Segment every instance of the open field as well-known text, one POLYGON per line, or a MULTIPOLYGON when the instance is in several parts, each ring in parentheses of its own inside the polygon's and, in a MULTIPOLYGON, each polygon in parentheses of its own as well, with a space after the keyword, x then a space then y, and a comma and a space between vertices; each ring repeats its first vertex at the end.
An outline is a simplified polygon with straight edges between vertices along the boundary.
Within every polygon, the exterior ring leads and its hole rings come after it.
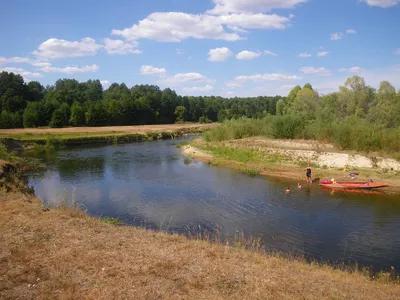
POLYGON ((111 225, 71 208, 45 209, 37 198, 13 193, 8 194, 0 193, 0 299, 188 299, 386 299, 398 299, 400 286, 389 282, 386 275, 373 281, 364 273, 335 270, 328 266, 309 264, 299 260, 264 254, 258 251, 256 247, 252 250, 199 240, 189 240, 184 237, 132 227, 111 225))
POLYGON ((209 128, 215 126, 215 124, 165 124, 163 125, 149 125, 127 126, 117 126, 95 127, 79 127, 57 128, 35 128, 13 129, 0 129, 0 138, 10 138, 26 140, 30 140, 42 138, 46 135, 52 135, 64 137, 76 137, 78 138, 82 136, 106 136, 115 135, 138 134, 169 132, 174 132, 184 130, 202 128, 209 128))

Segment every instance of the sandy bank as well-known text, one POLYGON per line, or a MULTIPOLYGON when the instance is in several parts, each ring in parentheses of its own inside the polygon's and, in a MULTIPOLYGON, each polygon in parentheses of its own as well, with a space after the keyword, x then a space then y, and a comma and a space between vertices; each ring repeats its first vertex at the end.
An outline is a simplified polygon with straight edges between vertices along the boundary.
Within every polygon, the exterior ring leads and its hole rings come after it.
POLYGON ((293 141, 283 140, 273 140, 262 138, 248 138, 244 139, 221 142, 206 143, 201 139, 194 141, 189 145, 182 147, 182 153, 205 162, 230 167, 234 169, 243 170, 244 167, 252 168, 258 171, 260 175, 286 178, 301 181, 305 181, 305 174, 303 170, 307 162, 311 162, 314 169, 314 177, 325 178, 335 178, 338 180, 350 180, 350 178, 345 170, 360 172, 359 180, 367 180, 372 177, 374 181, 383 181, 391 186, 385 191, 400 192, 400 162, 390 158, 345 153, 339 151, 329 144, 323 144, 315 141, 311 142, 298 140, 293 141), (213 154, 211 148, 221 148, 236 149, 246 151, 250 150, 256 152, 260 158, 258 161, 238 162, 233 158, 222 155, 218 156, 213 154), (268 160, 263 161, 263 157, 269 157, 272 155, 277 157, 276 161, 272 162, 268 160))
POLYGON ((360 274, 338 271, 326 266, 310 265, 302 262, 226 246, 195 240, 188 240, 181 236, 164 234, 131 227, 109 225, 75 210, 67 209, 44 210, 38 199, 20 194, 0 194, 0 299, 7 299, 274 299, 396 299, 400 293, 400 286, 388 283, 383 279, 371 281, 368 277, 360 274))

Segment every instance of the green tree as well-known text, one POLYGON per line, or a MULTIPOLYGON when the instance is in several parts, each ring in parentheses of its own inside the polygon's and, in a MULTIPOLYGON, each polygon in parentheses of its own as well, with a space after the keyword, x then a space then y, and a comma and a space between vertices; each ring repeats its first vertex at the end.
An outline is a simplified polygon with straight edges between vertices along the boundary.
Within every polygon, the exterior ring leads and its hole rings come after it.
POLYGON ((7 111, 3 110, 0 115, 0 128, 12 128, 12 120, 10 115, 7 111))
POLYGON ((85 125, 85 113, 84 108, 78 103, 80 102, 74 102, 71 108, 71 115, 68 123, 72 126, 81 126, 85 125))
POLYGON ((182 123, 186 120, 184 120, 185 111, 185 107, 183 106, 177 106, 175 110, 176 122, 178 123, 182 123))

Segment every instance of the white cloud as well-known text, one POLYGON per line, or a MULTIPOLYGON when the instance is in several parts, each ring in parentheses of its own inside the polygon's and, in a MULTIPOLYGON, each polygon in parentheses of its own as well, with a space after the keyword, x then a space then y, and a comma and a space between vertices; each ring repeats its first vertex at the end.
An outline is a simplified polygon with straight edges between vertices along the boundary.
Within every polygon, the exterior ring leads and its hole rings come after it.
POLYGON ((394 54, 399 55, 400 55, 400 48, 399 48, 395 50, 394 54))
POLYGON ((180 73, 172 76, 166 77, 158 81, 159 84, 170 85, 178 85, 188 83, 200 83, 211 84, 215 82, 215 80, 207 78, 207 77, 201 74, 197 73, 180 73))
POLYGON ((24 79, 28 80, 31 78, 37 78, 42 77, 44 76, 40 73, 35 72, 31 72, 21 68, 9 67, 5 67, 7 68, 0 68, 0 72, 9 72, 21 75, 24 79))
POLYGON ((220 48, 210 49, 210 50, 208 54, 208 60, 211 61, 215 62, 216 61, 226 61, 229 57, 233 55, 232 51, 228 48, 227 47, 224 47, 220 48))
POLYGON ((14 57, 8 58, 4 57, 0 57, 0 64, 5 64, 14 63, 12 64, 19 63, 24 63, 32 65, 36 67, 42 67, 49 66, 52 65, 48 62, 46 62, 38 60, 33 60, 29 58, 25 57, 14 57))
POLYGON ((302 53, 301 53, 297 56, 303 58, 305 58, 313 56, 309 53, 306 52, 302 53))
POLYGON ((181 49, 177 48, 176 50, 176 54, 179 55, 185 54, 184 53, 183 49, 181 49))
POLYGON ((339 72, 344 72, 357 73, 365 70, 366 69, 356 66, 349 68, 343 68, 339 69, 339 72))
POLYGON ((109 54, 117 54, 121 55, 131 53, 136 54, 140 54, 141 52, 140 50, 136 49, 137 44, 135 44, 127 43, 122 40, 113 40, 105 37, 104 42, 104 48, 107 52, 109 54))
POLYGON ((358 1, 364 2, 370 6, 374 6, 384 8, 386 8, 394 6, 400 3, 400 0, 360 0, 358 1))
POLYGON ((97 65, 93 64, 94 65, 87 65, 79 67, 77 66, 67 66, 62 68, 58 67, 55 67, 47 66, 40 69, 41 70, 45 72, 58 73, 64 73, 68 74, 79 73, 91 72, 95 72, 99 70, 99 68, 97 65))
POLYGON ((358 66, 357 66, 350 68, 348 71, 351 73, 357 73, 363 71, 364 69, 358 66))
POLYGON ((327 51, 321 51, 323 52, 318 52, 317 55, 318 57, 322 57, 327 55, 330 53, 327 51))
POLYGON ((234 82, 241 83, 248 81, 260 82, 269 81, 276 81, 291 80, 295 80, 299 79, 299 77, 295 75, 291 75, 272 73, 268 73, 264 74, 258 74, 247 76, 236 76, 234 82))
POLYGON ((268 12, 274 9, 286 9, 293 8, 298 4, 306 2, 308 0, 254 0, 250 1, 236 0, 212 0, 215 4, 214 8, 207 12, 214 14, 239 13, 245 13, 268 12))
POLYGON ((243 87, 243 83, 241 83, 233 81, 228 81, 226 84, 227 87, 230 88, 238 88, 243 87))
POLYGON ((267 51, 264 51, 265 56, 266 55, 277 56, 277 54, 269 50, 265 50, 267 51))
POLYGON ((251 60, 259 58, 261 55, 261 53, 259 52, 254 52, 245 50, 243 51, 242 51, 236 55, 236 59, 241 60, 251 60))
POLYGON ((243 39, 238 33, 238 31, 232 32, 227 32, 223 26, 231 26, 230 29, 234 28, 249 29, 285 29, 291 18, 284 17, 274 14, 270 15, 264 14, 233 14, 217 16, 202 14, 197 15, 178 12, 157 12, 151 14, 147 17, 131 27, 120 30, 113 29, 111 34, 121 36, 128 40, 133 41, 140 39, 149 39, 164 42, 179 42, 188 38, 203 39, 211 39, 231 41, 235 41, 243 39))
POLYGON ((347 29, 346 32, 348 34, 355 34, 358 32, 354 29, 347 29))
POLYGON ((210 85, 205 85, 207 86, 199 87, 187 87, 183 88, 183 91, 186 92, 208 92, 214 90, 214 87, 210 85))
POLYGON ((308 74, 324 76, 328 76, 332 75, 330 71, 330 70, 327 69, 322 67, 320 68, 308 67, 304 67, 299 70, 305 74, 308 74))
POLYGON ((332 34, 330 39, 333 40, 339 40, 343 39, 343 33, 334 33, 332 34))
POLYGON ((162 75, 167 73, 166 69, 164 68, 156 68, 149 65, 143 65, 140 70, 140 73, 143 75, 162 75))
POLYGON ((78 41, 69 41, 60 39, 52 38, 49 39, 39 45, 38 49, 32 53, 44 59, 53 59, 70 57, 89 56, 94 56, 102 46, 96 43, 94 39, 86 37, 78 41))
POLYGON ((101 80, 100 83, 102 84, 103 88, 103 89, 107 89, 111 84, 111 82, 107 80, 101 80))
POLYGON ((237 26, 229 25, 226 26, 230 29, 230 30, 238 32, 247 33, 248 31, 244 29, 237 26))

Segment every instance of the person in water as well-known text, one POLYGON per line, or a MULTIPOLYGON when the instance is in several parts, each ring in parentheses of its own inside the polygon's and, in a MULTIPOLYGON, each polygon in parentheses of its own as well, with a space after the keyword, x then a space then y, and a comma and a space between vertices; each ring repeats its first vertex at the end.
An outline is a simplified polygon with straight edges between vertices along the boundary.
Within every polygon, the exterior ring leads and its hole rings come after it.
POLYGON ((306 171, 307 182, 308 184, 312 184, 312 170, 309 162, 307 165, 307 168, 305 169, 306 171))
POLYGON ((289 187, 287 187, 285 191, 286 193, 290 193, 291 191, 289 187))
POLYGON ((302 187, 301 183, 298 183, 298 189, 301 190, 302 188, 302 187))

